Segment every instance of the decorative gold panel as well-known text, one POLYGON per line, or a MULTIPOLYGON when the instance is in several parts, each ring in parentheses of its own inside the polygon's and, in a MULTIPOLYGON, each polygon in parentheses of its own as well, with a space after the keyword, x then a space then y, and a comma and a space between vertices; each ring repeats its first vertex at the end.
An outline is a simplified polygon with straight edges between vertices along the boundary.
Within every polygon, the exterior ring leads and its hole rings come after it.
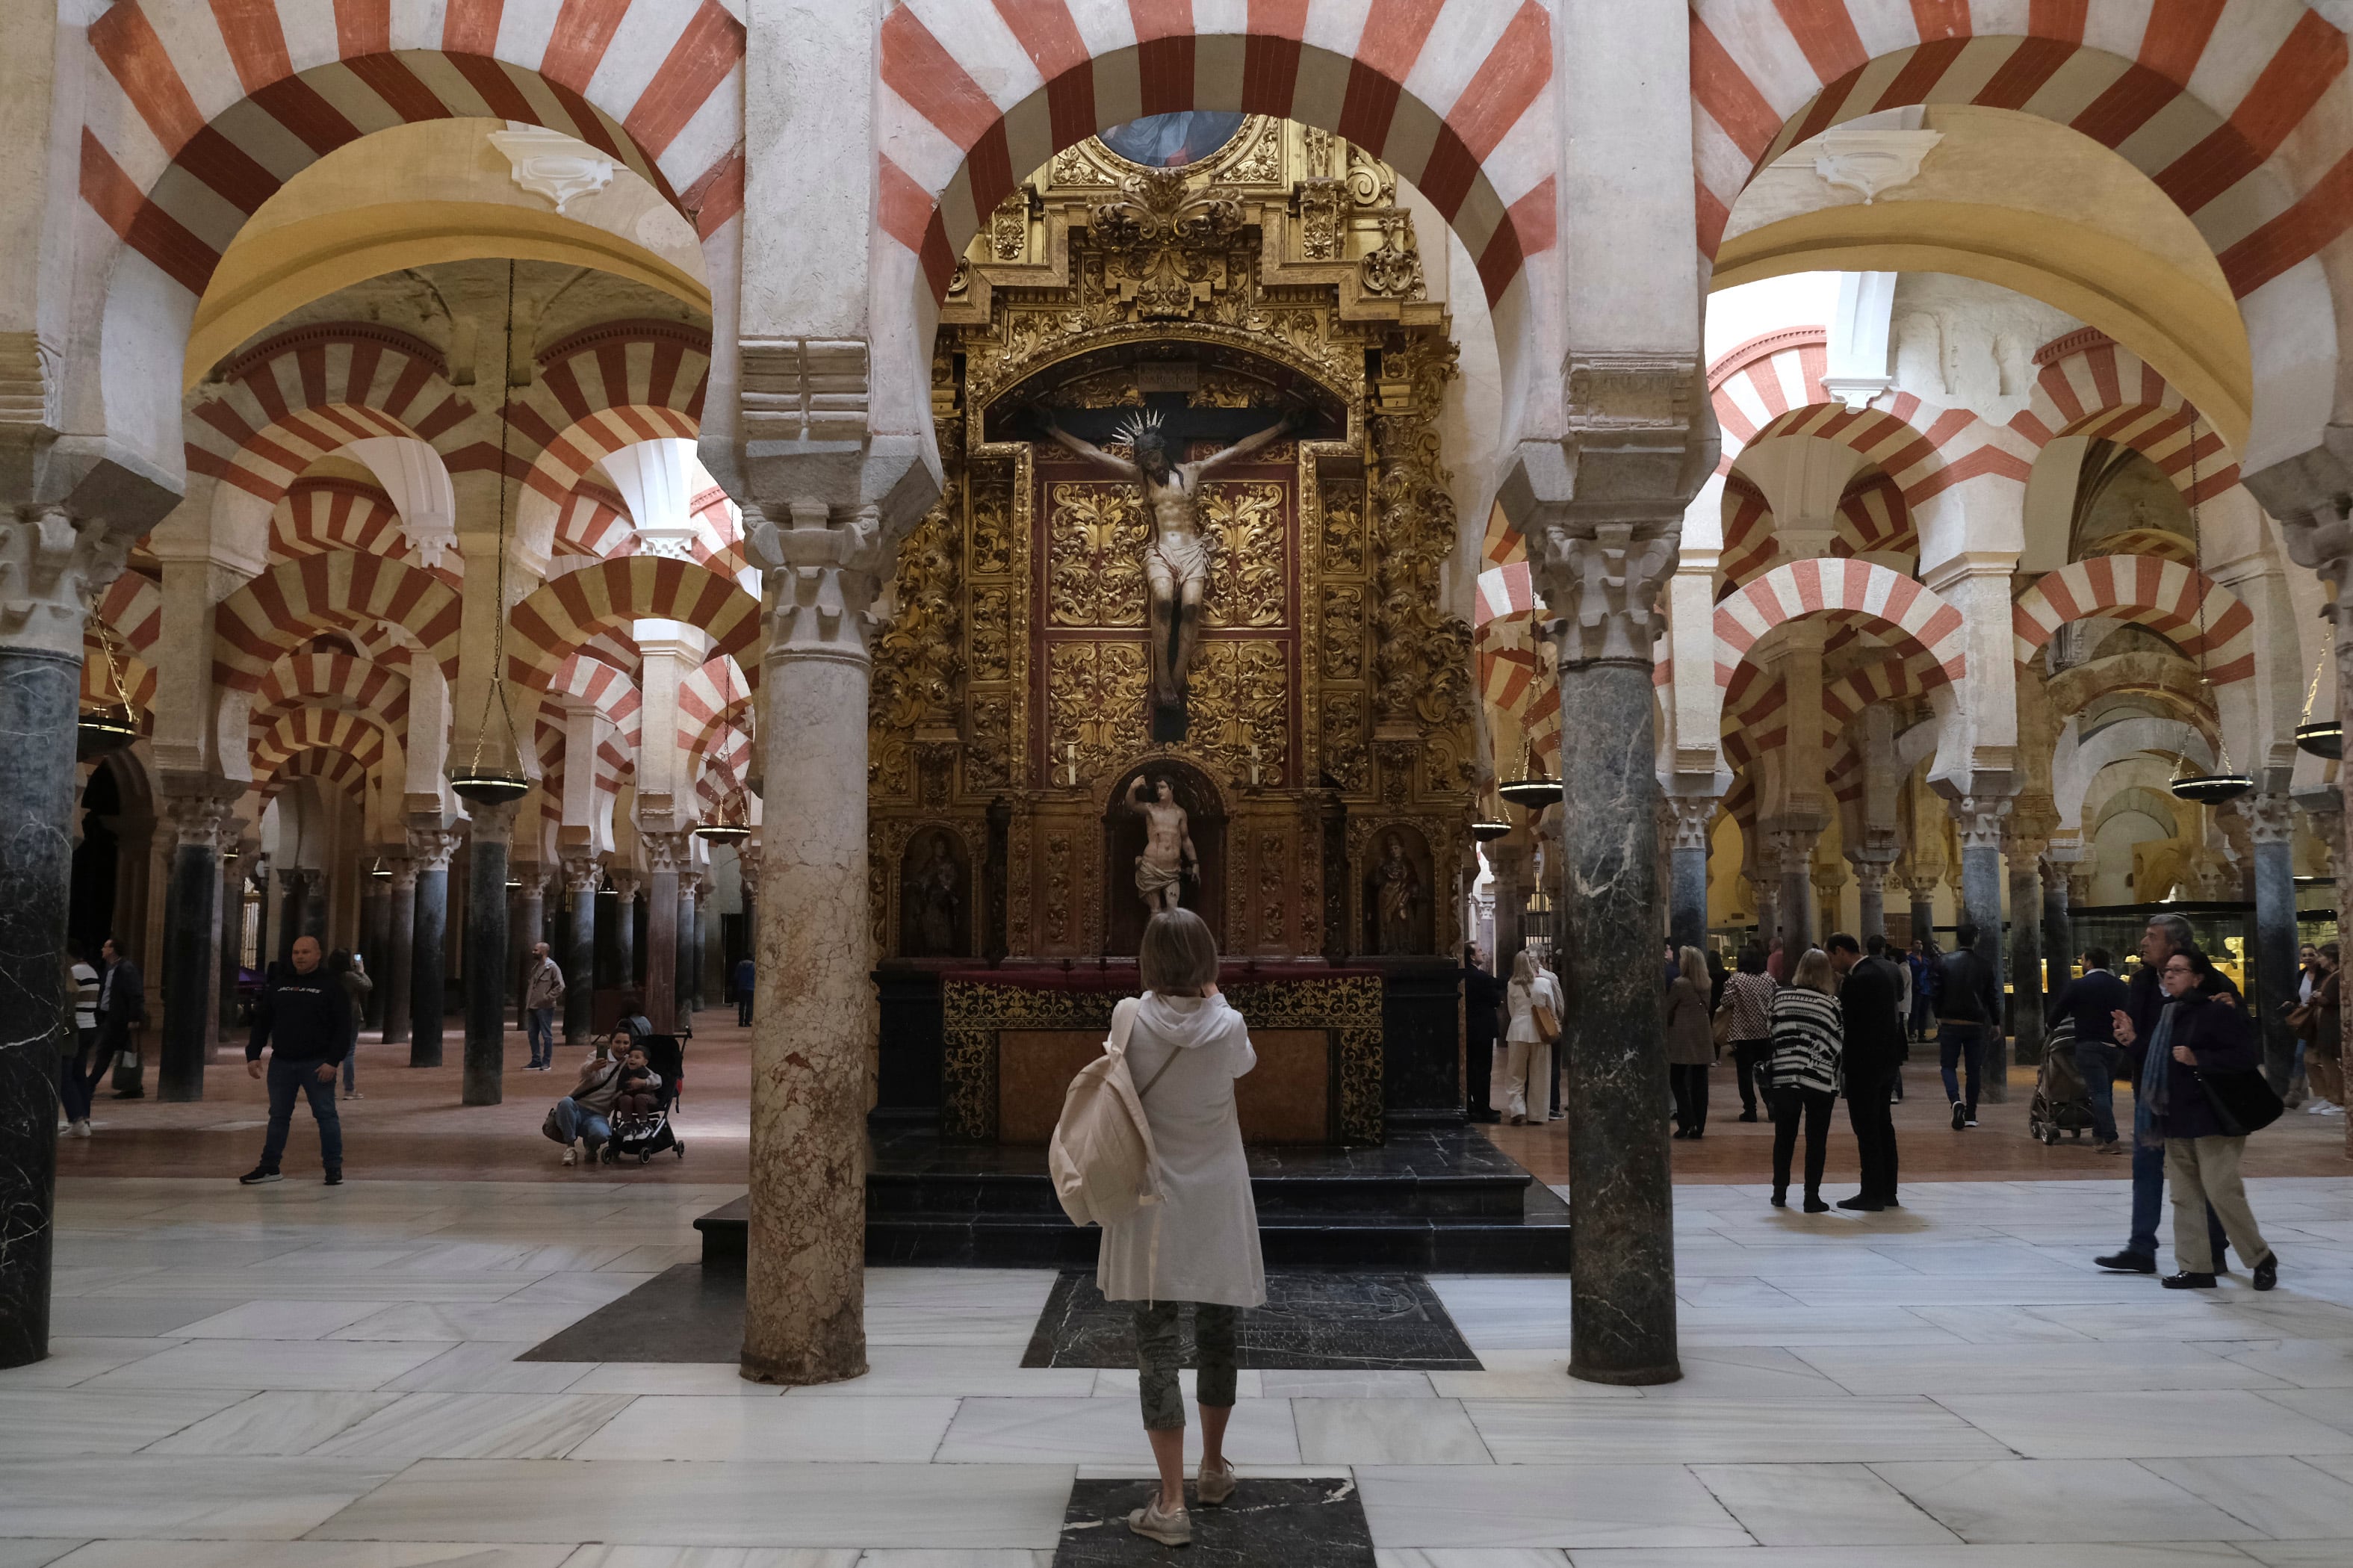
POLYGON ((1124 481, 1054 481, 1048 487, 1049 625, 1066 626, 1141 626, 1146 622, 1144 555, 1150 535, 1146 510, 1134 485, 1124 481))
POLYGON ((1323 598, 1322 658, 1324 677, 1329 680, 1354 681, 1363 677, 1365 621, 1362 587, 1353 584, 1326 585, 1323 598))
POLYGON ((1066 766, 1073 755, 1082 782, 1115 766, 1147 745, 1145 692, 1148 679, 1146 647, 1141 640, 1074 640, 1049 643, 1047 652, 1050 764, 1056 783, 1068 784, 1066 766))
POLYGON ((1203 640, 1190 680, 1187 750, 1203 755, 1232 783, 1251 784, 1251 746, 1256 744, 1261 784, 1284 783, 1289 746, 1289 676, 1283 644, 1264 640, 1203 640))
POLYGON ((1012 571, 1018 521, 1015 511, 1014 485, 1008 477, 976 477, 972 482, 970 538, 971 571, 975 576, 1000 575, 1012 571))
POLYGON ((1336 575, 1359 575, 1365 571, 1366 531, 1364 518, 1364 493, 1362 484, 1353 481, 1332 480, 1322 487, 1323 534, 1323 560, 1325 572, 1336 575))
POLYGON ((969 640, 971 679, 976 682, 1003 681, 1011 677, 1011 626, 1013 611, 1010 588, 1004 585, 976 588, 972 598, 969 640))
POLYGON ((1321 771, 1344 791, 1354 792, 1364 790, 1368 781, 1366 751, 1362 713, 1355 698, 1344 694, 1325 693, 1321 743, 1321 771))
POLYGON ((1280 628, 1288 623, 1284 515, 1285 486, 1271 481, 1210 483, 1202 487, 1200 504, 1204 540, 1210 554, 1209 583, 1205 604, 1205 621, 1209 627, 1280 628))

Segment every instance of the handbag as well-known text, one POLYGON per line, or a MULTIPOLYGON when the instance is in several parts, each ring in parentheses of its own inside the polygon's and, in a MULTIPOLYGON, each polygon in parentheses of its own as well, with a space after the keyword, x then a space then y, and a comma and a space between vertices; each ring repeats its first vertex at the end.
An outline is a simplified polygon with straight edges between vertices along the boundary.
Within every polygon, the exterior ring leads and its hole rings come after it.
POLYGON ((1729 1007, 1720 1007, 1715 1016, 1712 1026, 1712 1037, 1719 1054, 1733 1042, 1732 1031, 1733 1016, 1729 1007))
POLYGON ((1532 1005, 1531 1019, 1542 1040, 1548 1041, 1557 1037, 1560 1026, 1551 1008, 1540 1002, 1532 1005))
POLYGON ((2225 1127, 2227 1135, 2242 1137, 2271 1124, 2284 1113, 2284 1103, 2259 1068, 2200 1072, 2196 1074, 2211 1106, 2225 1127))

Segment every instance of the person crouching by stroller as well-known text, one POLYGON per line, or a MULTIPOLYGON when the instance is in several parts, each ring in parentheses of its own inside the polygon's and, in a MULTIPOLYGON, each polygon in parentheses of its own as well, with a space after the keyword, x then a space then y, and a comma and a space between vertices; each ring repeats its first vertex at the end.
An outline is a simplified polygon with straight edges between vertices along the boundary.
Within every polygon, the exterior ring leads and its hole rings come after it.
POLYGON ((278 1182, 298 1090, 308 1098, 319 1130, 325 1185, 340 1185, 343 1180, 342 1136, 333 1091, 337 1072, 353 1038, 349 996, 338 980, 324 970, 318 939, 303 934, 291 944, 291 969, 280 971, 256 1002, 248 1053, 249 1077, 264 1079, 263 1050, 271 1051, 266 1072, 269 1099, 268 1128, 259 1163, 239 1180, 247 1185, 278 1182))
MULTIPOLYGON (((600 1052, 588 1058, 571 1093, 557 1101, 550 1115, 558 1139, 564 1145, 563 1164, 568 1168, 579 1163, 579 1145, 585 1142, 592 1165, 602 1147, 613 1135, 612 1123, 626 1067, 626 1057, 617 1058, 600 1052)), ((642 1060, 642 1051, 631 1050, 642 1060)))

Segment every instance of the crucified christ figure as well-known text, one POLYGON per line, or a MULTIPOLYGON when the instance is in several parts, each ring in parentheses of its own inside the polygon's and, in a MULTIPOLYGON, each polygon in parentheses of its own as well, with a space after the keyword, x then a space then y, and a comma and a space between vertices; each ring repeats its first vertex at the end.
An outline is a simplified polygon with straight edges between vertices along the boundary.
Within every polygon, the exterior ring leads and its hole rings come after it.
POLYGON ((1060 428, 1050 413, 1041 413, 1047 434, 1072 453, 1141 486, 1153 520, 1154 537, 1146 549, 1144 563, 1150 597, 1152 693, 1155 709, 1182 712, 1189 668, 1196 653, 1208 561, 1198 507, 1201 479, 1216 468, 1258 451, 1293 427, 1298 416, 1288 414, 1274 424, 1224 448, 1189 463, 1171 464, 1157 413, 1146 413, 1130 420, 1123 431, 1132 444, 1134 460, 1118 458, 1060 428))

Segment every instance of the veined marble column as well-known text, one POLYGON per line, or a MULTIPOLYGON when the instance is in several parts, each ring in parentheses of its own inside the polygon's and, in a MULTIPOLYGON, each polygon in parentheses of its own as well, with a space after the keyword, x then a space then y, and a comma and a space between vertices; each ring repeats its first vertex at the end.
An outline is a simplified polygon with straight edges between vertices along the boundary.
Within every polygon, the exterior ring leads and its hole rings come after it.
POLYGON ((217 963, 213 983, 216 997, 213 1009, 213 1038, 216 1043, 230 1039, 235 1031, 236 990, 241 953, 244 879, 233 869, 237 863, 225 863, 222 876, 216 953, 217 963))
POLYGON ((674 999, 674 1018, 680 1023, 689 1025, 695 1010, 697 903, 696 880, 690 871, 680 875, 673 950, 674 999))
POLYGON ((1934 942, 1934 895, 1939 878, 1914 876, 1905 879, 1905 885, 1909 897, 1909 909, 1914 940, 1934 942))
POLYGON ((676 968, 680 904, 680 864, 688 840, 684 832, 641 831, 640 839, 648 862, 646 934, 647 954, 644 990, 647 1016, 657 1032, 674 1032, 677 1021, 678 987, 676 968))
POLYGON ((2048 840, 2018 829, 2025 812, 2012 811, 2012 833, 2004 840, 2010 882, 2011 1011, 2015 1039, 2013 1060, 2021 1065, 2039 1065, 2042 1055, 2043 987, 2041 860, 2048 840))
POLYGON ((1778 873, 1774 911, 1789 961, 1789 973, 1794 974, 1796 961, 1809 949, 1818 945, 1827 933, 1821 931, 1813 880, 1813 852, 1820 837, 1819 829, 1784 826, 1770 830, 1767 839, 1778 873))
POLYGON ((586 1050, 594 1036, 595 958, 597 889, 603 868, 595 856, 567 856, 561 863, 568 904, 560 965, 566 983, 564 1009, 565 1037, 567 1047, 586 1050))
POLYGON ((212 1012, 217 994, 221 851, 225 837, 232 843, 238 823, 232 814, 234 802, 208 781, 194 781, 167 793, 167 812, 176 840, 167 884, 163 962, 160 967, 162 1026, 159 1043, 158 1095, 163 1101, 193 1101, 204 1099, 205 1068, 212 1047, 212 1012))
POLYGON ((434 820, 409 826, 408 843, 415 868, 415 908, 410 957, 411 1067, 432 1068, 442 1066, 446 1016, 448 889, 449 863, 460 836, 434 820))
POLYGON ((510 876, 522 884, 514 893, 508 939, 503 993, 507 1005, 520 1007, 522 973, 525 960, 535 944, 544 940, 544 891, 548 879, 545 868, 536 861, 511 862, 510 876))
POLYGON ((311 936, 319 943, 322 957, 331 950, 332 893, 328 873, 322 867, 306 869, 306 883, 302 910, 303 921, 301 934, 311 936))
POLYGON ((1664 800, 1671 830, 1670 932, 1676 946, 1704 947, 1707 927, 1708 867, 1711 830, 1719 803, 1712 798, 1670 795, 1664 800))
POLYGON ((385 1044, 406 1042, 411 1035, 414 975, 413 955, 417 902, 417 867, 415 861, 404 855, 386 858, 386 869, 391 873, 386 883, 387 958, 376 989, 384 994, 382 1018, 383 1038, 385 1044))
POLYGON ((692 953, 694 1004, 698 1012, 716 1005, 716 998, 722 987, 715 986, 713 982, 710 937, 712 922, 712 902, 715 888, 707 874, 697 881, 692 953))
POLYGON ((1850 855, 1846 857, 1859 889, 1859 939, 1866 942, 1872 935, 1885 936, 1884 892, 1888 871, 1885 862, 1871 858, 1850 855))
POLYGON ((386 973, 389 941, 390 897, 388 879, 375 877, 364 858, 358 870, 361 882, 359 949, 365 960, 372 983, 362 1005, 362 1027, 380 1028, 387 998, 386 973))
POLYGON ((749 1251, 743 1373, 754 1381, 810 1384, 859 1376, 868 1368, 863 1324, 865 1103, 868 1058, 874 1022, 868 881, 867 721, 871 672, 867 611, 879 590, 886 547, 874 509, 834 519, 824 505, 795 501, 789 528, 760 525, 757 553, 771 565, 759 742, 768 798, 791 805, 766 816, 761 830, 765 854, 755 942, 756 992, 753 1041, 749 1251))
POLYGON ((1494 973, 1508 982, 1514 960, 1525 943, 1524 916, 1528 895, 1529 853, 1525 847, 1508 839, 1499 839, 1484 847, 1494 881, 1494 973))
POLYGON ((516 804, 470 805, 467 916, 464 928, 465 1010, 461 1104, 492 1105, 501 1103, 506 996, 504 975, 508 955, 508 862, 516 804))
POLYGON ((88 604, 120 571, 129 535, 100 522, 78 521, 58 506, 0 506, 0 970, 8 984, 0 986, 0 1369, 27 1364, 47 1355, 51 1294, 58 1059, 73 1016, 64 956, 70 885, 79 699, 88 604))
POLYGON ((609 871, 608 879, 615 897, 614 926, 617 952, 617 985, 623 990, 638 988, 635 957, 636 896, 642 883, 639 875, 631 870, 615 868, 609 871))
POLYGON ((278 872, 281 890, 277 955, 280 963, 290 967, 291 948, 296 939, 309 931, 304 907, 310 888, 311 873, 304 868, 286 868, 278 872))
MULTIPOLYGON (((1993 968, 1996 994, 2001 994, 2004 966, 2001 908, 2003 878, 2002 842, 2011 802, 2008 797, 1963 796, 1951 804, 1960 847, 1960 910, 1957 924, 1972 924, 1978 930, 1977 950, 1993 968)), ((2007 1066, 2010 1055, 2000 1017, 1989 1023, 1981 1100, 2000 1104, 2008 1099, 2007 1066)))
POLYGON ((2294 1068, 2295 1039, 2278 1004, 2295 995, 2298 942, 2293 857, 2294 818, 2292 802, 2284 793, 2247 795, 2234 804, 2248 822, 2253 850, 2255 920, 2254 966, 2266 1076, 2275 1091, 2284 1093, 2294 1068))
POLYGON ((2084 850, 2080 843, 2055 845, 2045 852, 2042 868, 2042 951, 2051 972, 2052 986, 2063 986, 2077 953, 2072 926, 2072 907, 2069 872, 2081 861, 2084 850))

